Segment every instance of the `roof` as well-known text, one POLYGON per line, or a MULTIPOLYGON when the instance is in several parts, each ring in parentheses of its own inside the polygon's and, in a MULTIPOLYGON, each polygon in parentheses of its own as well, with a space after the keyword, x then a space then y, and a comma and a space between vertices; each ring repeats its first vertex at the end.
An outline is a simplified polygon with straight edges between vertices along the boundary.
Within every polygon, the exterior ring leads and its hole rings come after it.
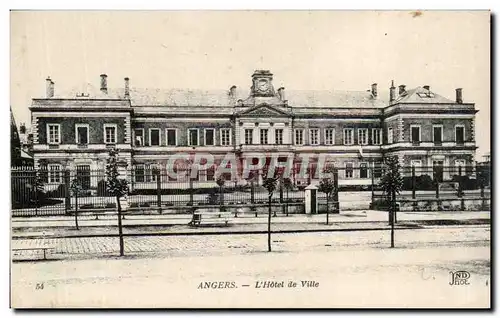
POLYGON ((418 104, 427 103, 431 104, 444 103, 455 103, 455 101, 449 99, 442 96, 422 87, 418 87, 407 91, 395 99, 394 103, 420 103, 418 104))
MULTIPOLYGON (((244 90, 236 89, 234 98, 229 96, 229 90, 176 89, 142 88, 130 88, 130 98, 132 106, 198 106, 221 107, 232 107, 240 99, 244 101, 249 100, 250 90, 244 90)), ((373 97, 370 91, 319 90, 286 90, 285 94, 289 105, 293 107, 382 107, 388 106, 388 99, 383 98, 381 93, 377 98, 373 97)), ((109 88, 107 94, 101 92, 99 88, 91 84, 86 84, 79 88, 76 88, 60 94, 55 94, 54 98, 111 99, 120 99, 124 98, 124 88, 117 89, 109 88)), ((277 100, 277 97, 273 97, 269 100, 277 100)))

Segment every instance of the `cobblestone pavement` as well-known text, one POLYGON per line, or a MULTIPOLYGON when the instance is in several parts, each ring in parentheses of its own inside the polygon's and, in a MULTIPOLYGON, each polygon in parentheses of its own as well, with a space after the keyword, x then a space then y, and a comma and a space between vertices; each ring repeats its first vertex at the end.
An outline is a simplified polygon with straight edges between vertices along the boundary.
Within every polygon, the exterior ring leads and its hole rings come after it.
MULTIPOLYGON (((176 255, 209 255, 250 253, 267 249, 267 234, 240 234, 237 235, 149 236, 133 237, 125 237, 125 253, 129 255, 148 256, 152 254, 176 255)), ((376 248, 390 246, 390 231, 355 231, 349 232, 275 234, 272 235, 273 251, 289 251, 296 252, 312 250, 323 250, 353 248, 365 248, 369 246, 376 248)), ((430 245, 442 246, 447 245, 453 246, 460 245, 489 245, 490 239, 490 226, 459 227, 449 226, 447 227, 396 231, 396 246, 401 247, 424 247, 430 245)), ((119 241, 117 237, 81 237, 77 238, 16 239, 12 241, 12 247, 24 247, 51 246, 55 248, 49 255, 57 259, 78 258, 93 258, 118 254, 119 248, 119 241)), ((34 256, 27 251, 23 251, 13 256, 16 260, 34 256)))

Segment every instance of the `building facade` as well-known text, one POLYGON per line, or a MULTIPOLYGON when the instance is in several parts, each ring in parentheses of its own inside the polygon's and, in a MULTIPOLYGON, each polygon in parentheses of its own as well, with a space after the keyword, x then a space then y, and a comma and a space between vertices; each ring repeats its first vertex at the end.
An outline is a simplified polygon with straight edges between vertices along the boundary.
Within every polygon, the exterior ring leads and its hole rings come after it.
MULTIPOLYGON (((292 158, 296 169, 307 163, 308 177, 294 180, 295 183, 308 183, 314 180, 316 163, 323 154, 327 165, 342 168, 338 178, 340 183, 370 184, 372 176, 369 168, 378 166, 385 156, 397 156, 402 165, 438 167, 443 166, 465 166, 473 163, 476 149, 474 132, 475 104, 463 102, 462 89, 455 89, 455 101, 437 94, 427 85, 407 90, 405 85, 391 86, 387 98, 378 93, 377 83, 363 91, 287 91, 282 87, 276 88, 273 83, 273 74, 266 70, 257 70, 252 74, 250 91, 243 92, 235 86, 221 91, 144 89, 131 88, 129 79, 125 77, 122 89, 108 89, 107 76, 101 74, 99 87, 87 86, 61 95, 55 94, 54 83, 49 77, 46 81, 46 97, 33 99, 31 106, 34 162, 36 167, 46 167, 49 171, 49 183, 62 182, 58 172, 68 168, 74 171, 103 170, 109 147, 117 148, 125 165, 135 172, 134 182, 154 182, 154 177, 146 175, 153 169, 164 170, 170 157, 179 153, 211 153, 217 166, 228 152, 233 154, 241 165, 255 164, 254 153, 265 153, 267 165, 274 156, 278 161, 292 158)), ((195 181, 207 185, 215 184, 213 169, 200 172, 195 181)), ((439 177, 446 179, 449 172, 443 171, 439 177)))

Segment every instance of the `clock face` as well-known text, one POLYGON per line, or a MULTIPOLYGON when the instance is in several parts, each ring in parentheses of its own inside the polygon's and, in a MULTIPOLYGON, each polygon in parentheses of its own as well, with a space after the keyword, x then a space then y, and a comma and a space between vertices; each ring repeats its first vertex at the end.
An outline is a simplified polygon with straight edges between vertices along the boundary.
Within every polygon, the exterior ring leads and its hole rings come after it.
POLYGON ((269 84, 267 80, 261 79, 263 80, 259 80, 257 84, 257 89, 260 91, 267 91, 269 87, 269 84))

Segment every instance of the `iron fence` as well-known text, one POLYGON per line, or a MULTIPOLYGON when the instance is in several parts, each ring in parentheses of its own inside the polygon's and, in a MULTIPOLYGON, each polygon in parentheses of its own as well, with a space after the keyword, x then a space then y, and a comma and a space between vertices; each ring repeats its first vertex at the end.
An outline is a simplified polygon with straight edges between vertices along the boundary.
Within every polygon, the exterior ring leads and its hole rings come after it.
MULTIPOLYGON (((129 181, 129 190, 128 199, 130 211, 138 213, 173 213, 190 211, 194 207, 207 206, 256 206, 268 204, 268 192, 262 185, 262 176, 255 176, 247 180, 236 180, 226 176, 218 184, 214 174, 205 172, 193 174, 189 169, 173 178, 166 170, 141 166, 133 169, 121 171, 122 176, 129 181)), ((94 213, 112 211, 116 210, 116 198, 112 197, 106 187, 106 175, 104 170, 93 170, 82 167, 72 170, 64 170, 51 165, 42 168, 20 167, 11 169, 12 205, 13 216, 66 215, 76 211, 94 213), (81 186, 76 189, 71 188, 74 181, 81 186)), ((460 166, 441 166, 428 167, 422 166, 402 166, 403 188, 396 200, 403 206, 408 204, 412 210, 427 209, 431 205, 445 206, 459 203, 458 209, 468 209, 468 202, 479 204, 484 208, 489 206, 491 170, 489 165, 460 166)), ((293 177, 290 183, 280 177, 272 200, 273 204, 303 205, 306 184, 318 185, 321 178, 333 178, 337 190, 331 197, 332 206, 338 209, 353 209, 384 208, 385 197, 380 186, 380 179, 384 172, 384 167, 358 165, 331 169, 322 175, 307 174, 305 181, 293 177)), ((324 205, 326 198, 325 194, 319 191, 317 196, 320 203, 324 205)))

